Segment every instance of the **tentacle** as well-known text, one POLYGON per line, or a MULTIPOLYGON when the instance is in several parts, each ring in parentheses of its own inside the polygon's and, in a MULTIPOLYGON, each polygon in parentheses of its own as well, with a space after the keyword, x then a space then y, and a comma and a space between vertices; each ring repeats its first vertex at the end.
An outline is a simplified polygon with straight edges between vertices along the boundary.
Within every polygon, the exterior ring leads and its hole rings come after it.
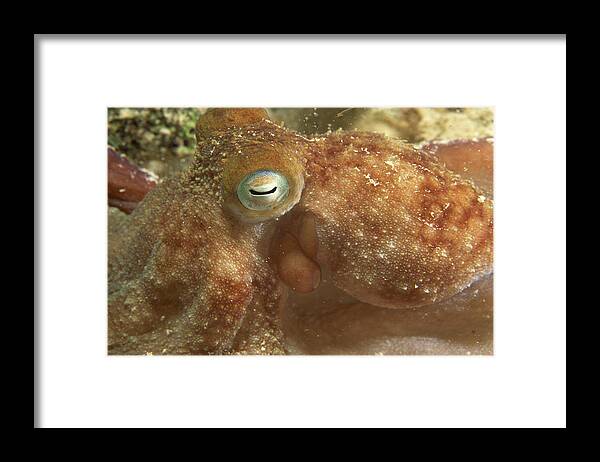
MULTIPOLYGON (((184 255, 161 242, 161 251, 153 254, 140 278, 124 284, 123 288, 109 298, 109 325, 113 334, 113 352, 125 352, 131 349, 138 353, 168 354, 217 353, 226 351, 230 348, 245 315, 247 306, 254 295, 250 270, 243 258, 235 262, 235 269, 227 266, 217 266, 207 270, 195 265, 196 276, 191 274, 192 268, 175 266, 184 255), (164 272, 159 270, 169 265, 174 272, 164 272), (118 345, 125 340, 126 345, 118 345)), ((206 248, 196 257, 208 266, 209 262, 240 259, 240 255, 235 255, 221 249, 216 251, 206 248)))
POLYGON ((493 288, 492 277, 488 276, 475 283, 464 291, 444 301, 424 307, 404 310, 392 310, 350 300, 344 300, 344 293, 324 281, 322 288, 331 292, 320 296, 318 304, 311 297, 291 295, 284 318, 284 325, 291 352, 298 354, 344 354, 425 355, 488 355, 493 353, 493 288))
POLYGON ((491 197, 493 197, 493 139, 489 138, 484 139, 462 140, 455 140, 444 142, 436 142, 424 145, 423 149, 434 154, 448 169, 455 172, 464 178, 471 180, 491 197))
MULTIPOLYGON (((111 285, 113 289, 109 297, 109 352, 113 354, 176 354, 225 353, 231 352, 238 333, 243 324, 252 300, 259 297, 266 280, 276 281, 267 263, 256 252, 260 235, 251 228, 240 227, 230 221, 218 207, 205 198, 201 200, 193 193, 181 190, 175 180, 152 192, 132 216, 128 234, 120 237, 124 244, 116 243, 118 250, 110 262, 113 268, 120 267, 111 285)), ((274 324, 271 336, 281 339, 281 334, 274 324)), ((274 317, 274 313, 263 312, 264 317, 274 317)))
POLYGON ((150 172, 140 168, 129 161, 125 156, 117 154, 110 146, 108 149, 108 204, 119 209, 128 214, 132 212, 137 205, 158 182, 158 177, 150 172))

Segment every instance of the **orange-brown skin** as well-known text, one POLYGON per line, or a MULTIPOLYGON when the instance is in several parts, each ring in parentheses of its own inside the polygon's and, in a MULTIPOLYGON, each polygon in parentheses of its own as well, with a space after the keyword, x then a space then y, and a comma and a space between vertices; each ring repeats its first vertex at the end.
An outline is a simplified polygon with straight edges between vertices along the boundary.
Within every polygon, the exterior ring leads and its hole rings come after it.
POLYGON ((491 200, 471 184, 445 168, 433 157, 410 146, 378 134, 364 133, 343 133, 327 136, 308 159, 306 185, 300 207, 315 217, 319 246, 318 261, 331 271, 336 285, 362 301, 391 308, 426 305, 456 294, 477 279, 491 272, 492 256, 493 209, 491 200))
POLYGON ((411 309, 444 301, 492 271, 493 201, 478 187, 447 169, 435 156, 394 139, 370 133, 342 132, 310 140, 274 124, 261 109, 221 109, 208 111, 197 123, 198 153, 189 169, 153 189, 131 216, 130 220, 111 233, 114 244, 109 254, 109 353, 120 354, 286 353, 286 346, 280 320, 289 288, 305 294, 318 287, 323 270, 335 286, 362 302, 382 307, 411 309), (288 201, 273 211, 250 211, 241 206, 234 188, 250 172, 267 168, 284 173, 291 185, 288 201))

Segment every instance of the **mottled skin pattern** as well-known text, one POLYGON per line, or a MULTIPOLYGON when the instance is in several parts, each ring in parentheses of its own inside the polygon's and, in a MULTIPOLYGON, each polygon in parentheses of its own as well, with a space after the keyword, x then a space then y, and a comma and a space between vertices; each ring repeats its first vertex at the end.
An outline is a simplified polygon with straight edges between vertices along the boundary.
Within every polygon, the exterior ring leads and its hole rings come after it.
POLYGON ((381 134, 331 134, 310 158, 307 165, 309 177, 300 206, 315 216, 321 252, 318 260, 333 272, 335 284, 362 301, 391 308, 426 305, 455 294, 483 275, 491 272, 492 252, 492 202, 469 183, 450 172, 426 154, 381 134))
POLYGON ((288 352, 281 320, 288 294, 313 292, 325 273, 334 287, 365 303, 382 307, 412 310, 445 301, 492 271, 492 200, 469 181, 448 170, 435 156, 393 139, 371 133, 341 132, 310 140, 269 121, 265 111, 248 109, 211 110, 197 124, 198 149, 194 162, 185 172, 156 186, 127 219, 110 231, 109 271, 109 354, 282 354, 288 352), (286 202, 273 211, 259 212, 244 209, 235 195, 235 187, 246 174, 261 169, 271 169, 284 173, 290 182, 290 194, 286 202))

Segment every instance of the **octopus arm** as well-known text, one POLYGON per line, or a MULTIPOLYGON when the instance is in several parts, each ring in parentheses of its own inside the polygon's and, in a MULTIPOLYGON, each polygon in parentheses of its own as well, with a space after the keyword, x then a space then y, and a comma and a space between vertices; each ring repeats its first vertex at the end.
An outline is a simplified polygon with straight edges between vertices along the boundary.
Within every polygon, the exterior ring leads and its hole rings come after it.
POLYGON ((109 297, 109 352, 117 354, 173 354, 230 353, 246 315, 252 300, 260 298, 261 271, 253 249, 254 243, 252 236, 230 224, 219 207, 211 207, 209 202, 200 200, 179 189, 177 181, 154 190, 132 214, 128 227, 120 228, 123 235, 114 239, 124 242, 111 257, 110 264, 118 275, 112 282, 109 297))
POLYGON ((482 139, 477 139, 455 140, 443 142, 434 142, 423 146, 423 150, 433 153, 442 163, 445 167, 466 179, 470 180, 487 194, 491 197, 493 193, 493 138, 484 138, 482 139))
POLYGON ((115 207, 128 214, 133 211, 151 189, 155 187, 158 182, 158 178, 153 174, 135 165, 124 156, 119 154, 110 147, 107 149, 108 155, 108 205, 115 207))

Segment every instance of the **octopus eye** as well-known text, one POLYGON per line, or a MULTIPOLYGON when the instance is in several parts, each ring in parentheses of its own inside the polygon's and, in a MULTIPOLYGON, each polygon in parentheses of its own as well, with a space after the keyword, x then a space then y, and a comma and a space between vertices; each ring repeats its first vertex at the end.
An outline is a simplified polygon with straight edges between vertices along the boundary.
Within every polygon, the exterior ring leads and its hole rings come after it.
POLYGON ((267 210, 275 208, 288 196, 289 190, 288 182, 285 176, 278 172, 269 170, 260 170, 249 174, 240 182, 237 188, 237 195, 239 200, 244 207, 251 210, 267 210))

